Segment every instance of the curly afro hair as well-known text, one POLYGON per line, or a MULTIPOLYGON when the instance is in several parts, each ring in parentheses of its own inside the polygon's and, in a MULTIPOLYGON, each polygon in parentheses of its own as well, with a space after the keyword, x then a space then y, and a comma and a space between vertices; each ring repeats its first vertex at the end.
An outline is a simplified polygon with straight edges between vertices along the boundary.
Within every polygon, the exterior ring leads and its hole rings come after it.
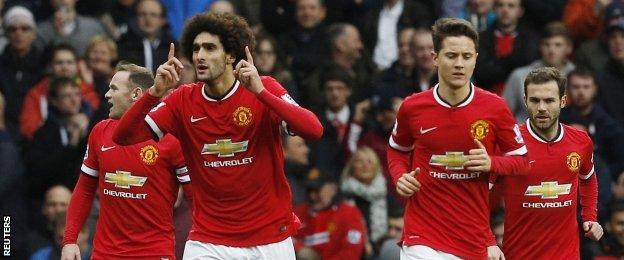
POLYGON ((250 51, 254 49, 255 41, 253 33, 246 20, 239 16, 228 13, 201 13, 193 17, 186 23, 182 34, 181 41, 184 55, 190 60, 192 60, 193 46, 193 42, 198 34, 205 32, 218 36, 223 46, 226 53, 234 56, 236 65, 242 59, 246 58, 245 46, 249 46, 250 51))

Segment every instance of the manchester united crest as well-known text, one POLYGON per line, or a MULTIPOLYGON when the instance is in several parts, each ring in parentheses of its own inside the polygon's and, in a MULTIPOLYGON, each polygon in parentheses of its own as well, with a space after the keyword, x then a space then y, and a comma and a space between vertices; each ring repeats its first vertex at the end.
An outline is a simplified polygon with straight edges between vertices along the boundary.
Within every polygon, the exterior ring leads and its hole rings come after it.
POLYGON ((143 162, 148 165, 154 165, 158 157, 158 150, 155 146, 151 145, 146 145, 148 146, 143 147, 140 152, 140 156, 143 162))
POLYGON ((246 107, 242 106, 240 106, 234 111, 233 115, 233 119, 235 123, 239 126, 246 126, 250 124, 253 116, 250 109, 246 107))
POLYGON ((567 166, 570 170, 574 172, 578 172, 581 162, 581 158, 579 154, 575 152, 572 152, 567 156, 566 161, 567 166))
POLYGON ((489 124, 487 121, 483 120, 477 120, 477 121, 471 124, 471 134, 473 138, 479 140, 479 141, 483 139, 488 135, 489 131, 489 124))

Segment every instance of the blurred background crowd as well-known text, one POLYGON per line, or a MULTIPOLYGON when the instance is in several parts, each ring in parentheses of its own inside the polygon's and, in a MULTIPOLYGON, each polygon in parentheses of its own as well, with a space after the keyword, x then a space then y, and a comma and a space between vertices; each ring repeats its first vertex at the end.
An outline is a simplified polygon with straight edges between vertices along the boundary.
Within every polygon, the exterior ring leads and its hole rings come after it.
MULTIPOLYGON (((330 245, 321 250, 302 236, 296 246, 300 259, 329 258, 322 252, 351 250, 343 259, 398 259, 404 200, 398 198, 388 173, 385 151, 388 138, 395 121, 397 109, 405 97, 431 88, 437 82, 437 73, 431 54, 433 47, 430 25, 439 17, 459 17, 470 21, 480 33, 477 64, 473 79, 474 84, 503 97, 520 124, 527 120, 523 102, 523 80, 532 68, 555 66, 567 75, 569 103, 560 116, 562 121, 587 131, 594 141, 595 163, 599 181, 599 220, 606 228, 607 236, 597 243, 583 240, 581 251, 584 259, 606 259, 624 255, 624 3, 615 0, 243 0, 0 0, 0 212, 11 216, 12 252, 19 259, 58 259, 65 220, 65 211, 78 175, 90 128, 108 115, 109 102, 104 98, 117 61, 126 60, 154 70, 166 60, 170 42, 178 42, 185 19, 201 12, 231 12, 245 17, 255 32, 254 62, 260 73, 275 77, 299 104, 314 111, 324 125, 325 133, 321 140, 309 143, 298 137, 285 136, 283 140, 287 177, 291 186, 295 208, 300 218, 311 224, 323 217, 329 233, 338 233, 351 224, 362 226, 363 236, 347 232, 347 242, 330 239, 330 245)), ((190 224, 189 206, 183 200, 175 210, 178 253, 181 253, 190 224)), ((500 189, 492 191, 492 228, 501 243, 504 220, 500 189)), ((79 239, 81 250, 87 258, 98 212, 97 205, 79 239)), ((182 83, 193 82, 195 76, 190 60, 179 55, 185 66, 182 83)), ((308 226, 300 233, 315 232, 308 226)))

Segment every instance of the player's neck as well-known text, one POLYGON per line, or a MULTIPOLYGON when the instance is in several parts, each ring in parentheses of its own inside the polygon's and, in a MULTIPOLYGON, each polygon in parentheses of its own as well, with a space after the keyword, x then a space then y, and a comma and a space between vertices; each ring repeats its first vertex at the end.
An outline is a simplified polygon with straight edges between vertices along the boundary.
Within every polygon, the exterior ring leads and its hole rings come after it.
POLYGON ((529 123, 531 128, 538 136, 544 140, 548 141, 552 141, 558 136, 560 127, 559 120, 556 121, 553 125, 546 129, 541 129, 534 126, 531 120, 529 120, 529 123))
POLYGON ((215 97, 220 97, 224 95, 233 86, 236 79, 232 73, 223 73, 218 77, 211 81, 206 81, 204 82, 207 87, 204 90, 208 96, 215 97))
POLYGON ((461 102, 466 100, 471 91, 470 86, 470 81, 466 85, 460 88, 453 88, 441 81, 438 89, 440 97, 451 106, 455 106, 461 102))

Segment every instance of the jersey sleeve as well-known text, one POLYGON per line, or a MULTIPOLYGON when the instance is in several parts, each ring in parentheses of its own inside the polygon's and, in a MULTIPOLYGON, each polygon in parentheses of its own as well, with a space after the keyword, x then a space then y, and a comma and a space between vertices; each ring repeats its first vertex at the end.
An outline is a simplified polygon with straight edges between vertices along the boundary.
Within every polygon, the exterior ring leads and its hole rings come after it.
POLYGON ((97 178, 99 175, 99 156, 98 152, 99 146, 98 139, 99 141, 101 133, 100 129, 103 123, 100 123, 95 126, 89 135, 83 163, 81 167, 81 171, 91 177, 97 178))
POLYGON ((389 146, 394 149, 403 152, 409 152, 413 150, 414 146, 414 139, 409 124, 410 119, 406 107, 406 101, 400 107, 397 116, 396 121, 389 140, 389 146))
POLYGON ((583 155, 581 155, 581 163, 579 171, 579 178, 583 179, 584 180, 589 179, 594 173, 593 150, 593 144, 591 139, 585 133, 586 144, 583 151, 583 155))
POLYGON ((179 88, 168 96, 148 113, 145 118, 145 122, 147 123, 148 127, 154 135, 160 140, 163 138, 166 133, 176 134, 176 125, 177 123, 175 110, 176 106, 180 105, 178 100, 181 92, 184 88, 179 88))
POLYGON ((502 153, 507 156, 514 155, 523 155, 527 154, 527 149, 524 143, 523 137, 522 137, 519 126, 517 125, 513 116, 509 110, 501 100, 498 116, 496 139, 497 145, 502 153))

